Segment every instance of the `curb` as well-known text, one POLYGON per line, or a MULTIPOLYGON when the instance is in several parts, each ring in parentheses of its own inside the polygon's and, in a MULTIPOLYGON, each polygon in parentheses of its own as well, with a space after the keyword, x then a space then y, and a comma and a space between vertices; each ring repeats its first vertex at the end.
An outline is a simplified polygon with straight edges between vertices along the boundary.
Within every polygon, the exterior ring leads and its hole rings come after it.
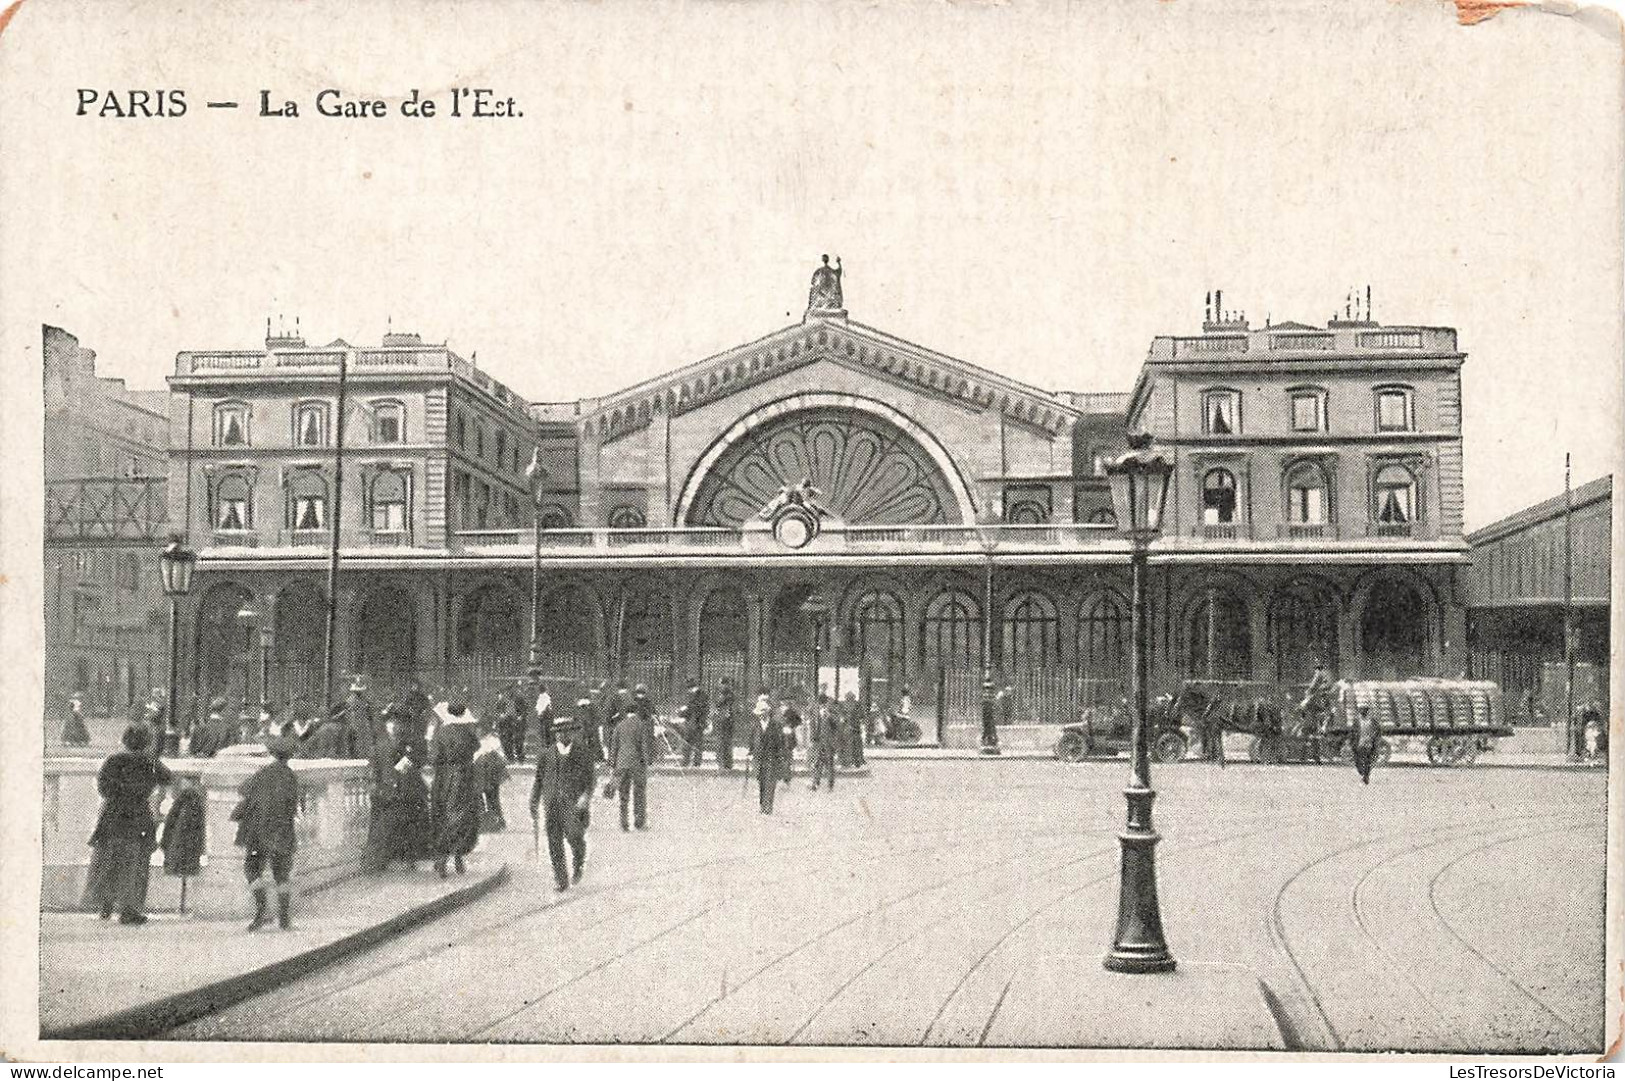
POLYGON ((136 1040, 157 1038, 160 1034, 290 982, 477 900, 508 881, 510 871, 506 863, 497 870, 479 881, 349 935, 251 971, 98 1018, 57 1029, 41 1028, 40 1040, 136 1040))

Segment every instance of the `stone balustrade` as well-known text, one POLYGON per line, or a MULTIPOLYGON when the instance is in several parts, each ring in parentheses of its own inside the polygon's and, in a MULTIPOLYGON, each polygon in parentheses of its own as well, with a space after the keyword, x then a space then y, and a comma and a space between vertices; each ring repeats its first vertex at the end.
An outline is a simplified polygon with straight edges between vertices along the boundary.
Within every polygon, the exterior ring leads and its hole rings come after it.
MULTIPOLYGON (((296 760, 290 763, 300 783, 300 808, 295 824, 298 846, 293 877, 296 891, 306 893, 358 872, 371 808, 368 764, 361 761, 296 760)), ((178 784, 195 783, 203 787, 206 807, 204 860, 200 872, 188 881, 186 909, 204 918, 236 918, 248 916, 252 906, 242 872, 243 850, 235 845, 236 825, 230 817, 239 800, 238 787, 270 759, 262 750, 253 754, 226 753, 211 759, 165 759, 178 784)), ((78 910, 92 851, 87 843, 102 805, 95 786, 102 759, 52 757, 44 762, 42 907, 49 910, 78 910)), ((154 854, 149 893, 149 912, 175 912, 180 908, 180 880, 163 874, 161 850, 154 854)), ((158 818, 167 813, 170 793, 166 793, 158 818)))

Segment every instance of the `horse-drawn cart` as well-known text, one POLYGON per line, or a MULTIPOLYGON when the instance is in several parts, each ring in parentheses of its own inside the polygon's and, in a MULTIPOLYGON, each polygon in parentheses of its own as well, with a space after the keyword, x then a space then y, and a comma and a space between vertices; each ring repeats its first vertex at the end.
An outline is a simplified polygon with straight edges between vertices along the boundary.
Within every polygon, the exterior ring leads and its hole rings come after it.
POLYGON ((1385 749, 1396 738, 1425 738, 1428 762, 1438 765, 1471 765, 1489 739, 1514 733, 1505 715, 1501 689, 1494 682, 1429 678, 1417 678, 1399 681, 1344 681, 1336 685, 1332 712, 1324 732, 1339 760, 1349 755, 1350 738, 1362 711, 1369 710, 1377 721, 1381 735, 1378 746, 1379 759, 1386 759, 1385 749))

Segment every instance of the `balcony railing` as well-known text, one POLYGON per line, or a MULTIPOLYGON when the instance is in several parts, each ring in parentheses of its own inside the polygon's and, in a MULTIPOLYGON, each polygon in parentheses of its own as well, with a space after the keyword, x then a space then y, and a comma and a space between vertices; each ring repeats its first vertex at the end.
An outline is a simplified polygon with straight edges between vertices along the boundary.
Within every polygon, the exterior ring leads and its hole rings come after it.
POLYGON ((1368 534, 1377 537, 1406 538, 1413 536, 1413 523, 1407 522, 1377 522, 1368 524, 1368 534))
POLYGON ((1332 528, 1328 523, 1309 523, 1289 522, 1281 525, 1281 535, 1288 539, 1297 540, 1317 540, 1326 538, 1334 535, 1332 528))
POLYGON ((1223 540, 1232 541, 1238 539, 1242 533, 1239 523, 1204 523, 1197 528, 1197 536, 1209 540, 1223 540))
POLYGON ((214 529, 212 533, 212 544, 217 547, 259 547, 259 536, 256 530, 214 529))

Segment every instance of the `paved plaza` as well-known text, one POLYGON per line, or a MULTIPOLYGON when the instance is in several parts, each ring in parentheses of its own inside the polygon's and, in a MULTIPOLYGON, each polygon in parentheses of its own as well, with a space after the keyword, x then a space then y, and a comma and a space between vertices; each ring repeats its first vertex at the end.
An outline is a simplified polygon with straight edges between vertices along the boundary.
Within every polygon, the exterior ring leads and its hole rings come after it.
POLYGON ((830 792, 811 793, 799 777, 765 818, 738 776, 659 777, 651 784, 652 830, 622 834, 610 803, 596 799, 586 881, 560 896, 532 855, 528 823, 488 842, 513 868, 509 884, 477 902, 377 948, 167 1034, 176 1039, 977 1045, 1138 1043, 1215 1046, 1288 1046, 1322 1050, 1585 1051, 1601 1047, 1605 777, 1600 773, 1534 769, 1386 767, 1363 787, 1349 767, 1178 764, 1156 773, 1161 896, 1167 936, 1181 967, 1174 976, 1112 976, 1099 967, 1113 928, 1125 762, 887 761, 830 792))

